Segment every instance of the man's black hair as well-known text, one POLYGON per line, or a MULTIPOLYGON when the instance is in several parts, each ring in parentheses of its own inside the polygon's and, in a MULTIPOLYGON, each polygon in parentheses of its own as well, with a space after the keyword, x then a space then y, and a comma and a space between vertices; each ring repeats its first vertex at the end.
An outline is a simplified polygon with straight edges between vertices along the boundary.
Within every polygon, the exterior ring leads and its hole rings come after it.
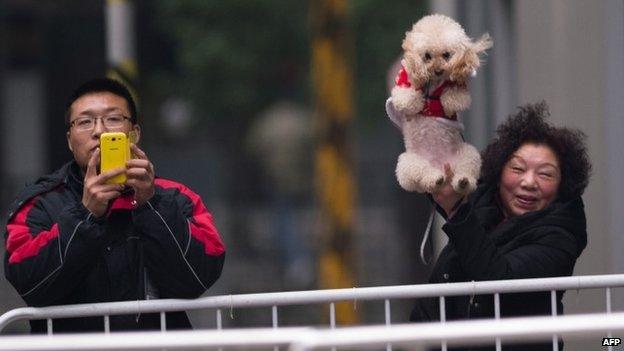
POLYGON ((134 100, 128 88, 122 83, 116 80, 108 78, 97 78, 88 81, 80 85, 72 94, 66 106, 65 117, 65 122, 69 127, 70 120, 71 106, 76 100, 85 95, 93 93, 108 92, 126 99, 130 113, 130 121, 134 124, 138 123, 137 108, 134 100))

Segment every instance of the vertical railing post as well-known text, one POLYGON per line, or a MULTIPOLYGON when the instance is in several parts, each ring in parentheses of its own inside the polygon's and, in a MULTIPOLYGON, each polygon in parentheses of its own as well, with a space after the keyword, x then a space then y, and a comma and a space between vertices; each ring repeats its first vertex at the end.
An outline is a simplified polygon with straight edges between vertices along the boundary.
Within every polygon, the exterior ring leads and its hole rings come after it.
MULTIPOLYGON (((552 317, 555 318, 557 317, 557 301, 556 290, 551 290, 551 305, 552 317)), ((553 334, 552 340, 553 350, 554 351, 559 351, 558 337, 557 334, 553 334)))
MULTIPOLYGON (((217 309, 216 312, 216 318, 217 330, 222 330, 222 316, 221 309, 217 309)), ((223 349, 221 348, 219 348, 218 351, 223 351, 223 349)))
MULTIPOLYGON (((330 327, 331 329, 335 329, 336 324, 335 307, 335 303, 333 302, 331 303, 330 304, 330 327)), ((331 349, 332 351, 336 351, 336 347, 334 345, 331 349)))
MULTIPOLYGON (((500 294, 495 292, 494 297, 495 317, 496 320, 500 320, 501 313, 500 308, 500 294)), ((502 350, 502 346, 501 339, 500 337, 496 337, 496 351, 500 351, 502 350)))
POLYGON ((160 320, 161 332, 166 332, 167 327, 166 322, 166 313, 163 311, 164 312, 160 312, 160 320))
MULTIPOLYGON (((384 300, 385 321, 385 325, 388 327, 392 326, 391 325, 391 310, 389 298, 384 300)), ((386 351, 392 351, 392 344, 388 343, 386 346, 386 351)))
POLYGON ((110 332, 110 319, 109 315, 105 315, 104 318, 104 326, 105 334, 109 334, 110 332))
MULTIPOLYGON (((612 288, 608 287, 606 289, 606 297, 605 295, 606 301, 606 312, 607 314, 611 314, 612 309, 611 302, 611 289, 612 288)), ((612 338, 613 337, 612 332, 610 329, 608 332, 608 338, 612 338)), ((613 346, 608 346, 608 351, 613 351, 613 346)))
MULTIPOLYGON (((440 322, 445 324, 446 320, 446 314, 445 299, 444 295, 439 297, 440 301, 439 305, 440 309, 440 322)), ((443 351, 447 351, 447 342, 445 339, 441 344, 441 350, 443 351)))
MULTIPOLYGON (((272 307, 272 327, 273 329, 277 329, 278 327, 278 312, 277 307, 278 306, 274 305, 272 307)), ((279 347, 278 346, 274 346, 274 351, 279 351, 279 347)))

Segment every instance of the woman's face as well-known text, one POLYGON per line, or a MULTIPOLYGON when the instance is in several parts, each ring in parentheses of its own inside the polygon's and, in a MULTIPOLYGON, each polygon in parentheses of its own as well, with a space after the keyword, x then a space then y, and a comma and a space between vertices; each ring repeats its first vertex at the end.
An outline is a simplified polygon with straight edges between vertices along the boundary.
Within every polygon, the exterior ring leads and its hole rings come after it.
POLYGON ((561 172, 559 162, 553 150, 548 145, 527 143, 518 148, 512 155, 510 159, 504 166, 502 171, 499 189, 504 213, 508 217, 518 216, 533 211, 537 211, 545 208, 556 198, 561 180, 561 172))

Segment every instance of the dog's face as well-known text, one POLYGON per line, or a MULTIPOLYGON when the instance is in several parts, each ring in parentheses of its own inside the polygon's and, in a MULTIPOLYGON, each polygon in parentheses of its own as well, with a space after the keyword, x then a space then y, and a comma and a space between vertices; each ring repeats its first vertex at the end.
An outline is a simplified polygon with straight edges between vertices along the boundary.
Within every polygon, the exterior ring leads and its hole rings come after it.
POLYGON ((449 47, 445 47, 433 46, 434 47, 425 48, 419 53, 428 73, 429 80, 436 84, 449 78, 455 60, 452 60, 456 53, 454 49, 449 47))
POLYGON ((434 15, 424 17, 413 26, 412 30, 407 32, 403 44, 405 63, 408 74, 415 85, 426 82, 437 83, 447 80, 459 81, 467 79, 470 75, 479 65, 478 53, 473 49, 474 45, 459 24, 446 16, 434 15))
POLYGON ((435 84, 450 79, 452 73, 455 72, 460 62, 464 56, 465 50, 461 45, 446 45, 435 38, 431 38, 434 40, 427 40, 416 45, 412 45, 405 53, 406 64, 409 76, 418 79, 420 75, 420 81, 430 82, 435 84))

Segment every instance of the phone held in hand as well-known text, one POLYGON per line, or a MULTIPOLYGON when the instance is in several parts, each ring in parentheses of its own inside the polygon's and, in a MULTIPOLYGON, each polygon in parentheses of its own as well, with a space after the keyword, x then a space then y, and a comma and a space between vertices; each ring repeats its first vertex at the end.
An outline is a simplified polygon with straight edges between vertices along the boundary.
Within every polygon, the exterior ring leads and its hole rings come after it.
MULTIPOLYGON (((100 137, 100 148, 101 152, 100 157, 100 172, 102 173, 112 170, 116 168, 125 167, 126 161, 130 159, 130 150, 128 140, 126 134, 122 132, 115 132, 113 133, 102 133, 100 137)), ((126 178, 125 172, 107 180, 107 184, 125 184, 126 178)))

